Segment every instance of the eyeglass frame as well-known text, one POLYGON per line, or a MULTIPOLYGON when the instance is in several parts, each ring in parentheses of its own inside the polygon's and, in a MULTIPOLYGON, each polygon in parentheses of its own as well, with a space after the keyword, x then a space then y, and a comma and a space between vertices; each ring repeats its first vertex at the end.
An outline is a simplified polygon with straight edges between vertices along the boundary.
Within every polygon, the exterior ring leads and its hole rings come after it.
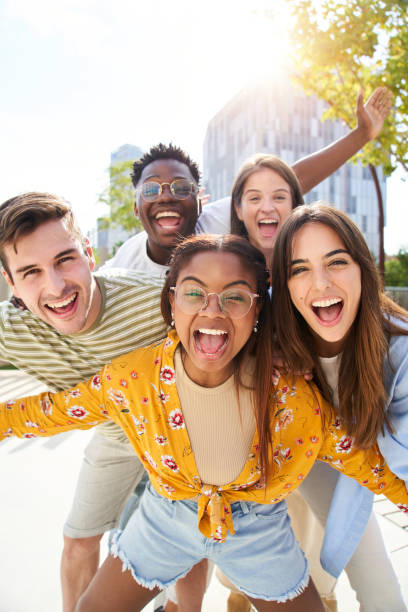
POLYGON ((142 198, 148 202, 153 202, 157 200, 161 196, 163 192, 163 186, 169 186, 169 190, 172 197, 176 199, 186 199, 191 196, 197 196, 199 192, 199 187, 194 182, 187 179, 181 178, 177 178, 170 182, 165 182, 159 183, 158 181, 150 180, 145 182, 136 189, 136 194, 140 194, 142 198), (184 181, 190 185, 190 193, 186 196, 175 195, 172 188, 173 184, 179 181, 184 181), (154 183, 159 185, 159 192, 155 198, 151 199, 147 198, 141 193, 144 185, 150 183, 154 183))
MULTIPOLYGON (((197 314, 204 311, 208 307, 209 303, 209 296, 216 295, 218 299, 218 305, 221 312, 228 315, 233 319, 239 320, 246 316, 251 310, 256 298, 260 298, 260 295, 249 291, 248 290, 239 288, 239 290, 244 292, 250 296, 251 302, 250 306, 246 313, 238 317, 232 316, 229 312, 224 310, 221 305, 220 296, 230 289, 226 289, 220 293, 212 292, 208 292, 200 286, 199 288, 206 294, 206 300, 204 305, 200 309, 193 313, 187 313, 179 306, 184 314, 197 314)), ((177 301, 177 291, 180 286, 172 286, 168 289, 174 291, 175 298, 177 301)), ((196 284, 195 287, 199 287, 196 284)))

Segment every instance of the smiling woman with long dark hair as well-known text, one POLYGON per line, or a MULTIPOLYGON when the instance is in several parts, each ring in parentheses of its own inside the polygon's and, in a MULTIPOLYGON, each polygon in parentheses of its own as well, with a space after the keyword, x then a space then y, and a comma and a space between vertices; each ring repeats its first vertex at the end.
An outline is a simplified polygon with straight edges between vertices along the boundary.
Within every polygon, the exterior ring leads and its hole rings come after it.
MULTIPOLYGON (((298 208, 285 223, 276 241, 273 269, 274 286, 272 302, 276 338, 288 367, 294 370, 306 368, 314 371, 314 379, 325 396, 335 407, 341 423, 360 448, 365 448, 377 441, 385 457, 401 478, 408 482, 408 313, 387 297, 382 290, 375 264, 362 234, 349 217, 337 209, 320 204, 298 208)), ((336 473, 329 467, 318 462, 300 490, 323 524, 329 523, 323 554, 326 569, 336 576, 348 561, 367 524, 360 543, 347 569, 353 588, 364 596, 364 605, 371 610, 406 610, 405 605, 390 562, 386 555, 377 523, 371 511, 372 496, 353 482, 336 473), (367 565, 367 555, 371 556, 367 571, 356 572, 355 567, 367 565), (362 588, 367 580, 373 587, 362 588)))

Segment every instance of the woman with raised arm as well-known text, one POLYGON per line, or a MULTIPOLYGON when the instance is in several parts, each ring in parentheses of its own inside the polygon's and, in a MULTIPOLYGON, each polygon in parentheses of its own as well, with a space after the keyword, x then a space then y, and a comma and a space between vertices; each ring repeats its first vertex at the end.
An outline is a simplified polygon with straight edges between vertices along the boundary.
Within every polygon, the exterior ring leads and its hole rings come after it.
POLYGON ((50 435, 75 428, 88 428, 110 417, 123 428, 149 474, 150 484, 138 508, 123 532, 116 536, 112 553, 99 570, 77 606, 78 612, 136 611, 142 609, 158 590, 173 583, 204 557, 213 559, 261 612, 276 610, 323 611, 321 600, 309 576, 307 562, 291 531, 284 498, 302 482, 318 457, 377 492, 381 491, 402 508, 408 505, 408 494, 405 484, 390 472, 375 445, 363 451, 354 447, 315 388, 301 377, 280 378, 272 369, 270 310, 265 259, 247 240, 236 236, 189 238, 176 249, 162 295, 162 310, 165 320, 174 328, 164 341, 117 358, 89 380, 66 392, 44 394, 0 405, 0 436, 50 435))

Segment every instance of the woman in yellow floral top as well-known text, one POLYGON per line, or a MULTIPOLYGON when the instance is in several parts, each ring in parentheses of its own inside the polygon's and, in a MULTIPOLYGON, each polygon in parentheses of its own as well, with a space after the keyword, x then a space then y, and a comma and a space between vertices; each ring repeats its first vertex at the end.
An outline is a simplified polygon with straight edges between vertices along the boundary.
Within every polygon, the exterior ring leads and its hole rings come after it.
POLYGON ((78 603, 77 611, 141 610, 157 591, 173 583, 205 556, 215 561, 236 586, 246 593, 258 610, 323 610, 320 599, 308 573, 308 564, 291 531, 284 498, 301 483, 318 457, 376 492, 380 491, 401 507, 408 510, 408 494, 404 483, 389 470, 376 446, 366 451, 357 450, 314 387, 296 376, 285 380, 272 372, 270 313, 267 292, 267 276, 264 257, 242 237, 200 237, 186 240, 176 249, 162 295, 162 310, 165 320, 176 328, 164 342, 119 357, 91 379, 69 391, 18 400, 0 406, 0 435, 28 437, 54 434, 74 428, 88 428, 110 417, 124 429, 149 474, 151 483, 124 531, 116 536, 111 553, 78 603))

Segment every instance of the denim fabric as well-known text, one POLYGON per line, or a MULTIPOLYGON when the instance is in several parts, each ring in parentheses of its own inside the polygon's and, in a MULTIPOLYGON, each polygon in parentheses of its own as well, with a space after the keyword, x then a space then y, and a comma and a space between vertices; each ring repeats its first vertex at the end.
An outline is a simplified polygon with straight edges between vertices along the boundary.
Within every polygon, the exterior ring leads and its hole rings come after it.
MULTIPOLYGON (((321 563, 323 568, 337 578, 353 554, 358 544, 366 526, 372 510, 373 494, 345 475, 340 473, 334 493, 326 526, 325 537, 321 553, 321 563)), ((393 435, 387 429, 378 438, 378 445, 390 468, 395 474, 406 481, 408 487, 408 336, 393 336, 390 341, 389 358, 384 365, 384 381, 388 393, 387 412, 394 430, 393 435)), ((394 321, 400 325, 399 321, 394 321)))
POLYGON ((165 588, 188 573, 189 569, 203 558, 208 558, 215 562, 235 585, 251 597, 280 602, 295 598, 306 588, 309 578, 308 564, 294 537, 284 501, 273 505, 264 505, 251 502, 236 502, 231 505, 235 534, 229 534, 225 543, 215 542, 202 535, 197 526, 197 502, 190 500, 173 501, 162 497, 148 485, 138 508, 129 521, 124 531, 116 533, 111 552, 122 560, 125 569, 130 569, 134 578, 144 586, 165 588))

